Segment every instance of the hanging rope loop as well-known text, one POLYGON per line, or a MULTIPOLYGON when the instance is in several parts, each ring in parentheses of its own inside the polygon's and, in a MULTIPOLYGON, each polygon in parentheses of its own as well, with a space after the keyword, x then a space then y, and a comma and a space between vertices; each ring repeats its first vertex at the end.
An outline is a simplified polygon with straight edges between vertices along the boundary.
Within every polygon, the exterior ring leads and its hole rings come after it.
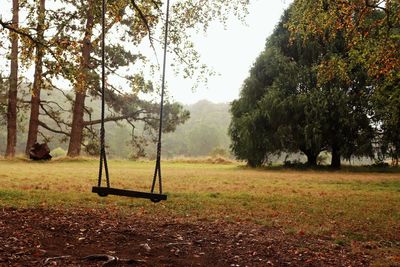
POLYGON ((162 74, 161 95, 160 106, 159 125, 158 140, 157 147, 157 151, 156 164, 153 179, 151 190, 153 194, 157 180, 158 176, 159 188, 159 193, 162 194, 162 186, 161 163, 161 152, 163 121, 163 115, 164 97, 165 89, 166 67, 166 61, 168 41, 169 16, 170 0, 167 0, 166 12, 165 27, 164 38, 163 65, 162 74))
POLYGON ((164 51, 161 92, 159 120, 159 126, 157 148, 157 156, 153 180, 151 188, 151 193, 140 192, 122 189, 112 188, 110 186, 107 158, 105 143, 105 129, 104 125, 105 121, 105 100, 106 84, 105 61, 105 24, 106 4, 106 0, 102 0, 102 15, 101 56, 101 115, 100 138, 100 159, 98 181, 98 187, 92 187, 92 192, 96 193, 101 196, 114 195, 143 198, 147 198, 154 202, 158 202, 162 200, 166 200, 167 196, 162 194, 161 158, 161 147, 163 123, 163 111, 165 87, 166 65, 167 46, 168 38, 169 14, 169 9, 170 1, 167 0, 166 20, 164 42, 164 51), (103 165, 104 167, 107 187, 102 187, 103 165), (159 193, 154 193, 157 178, 158 178, 159 188, 159 193))
POLYGON ((105 61, 105 24, 106 4, 106 0, 102 0, 102 13, 101 22, 102 28, 101 41, 102 39, 101 46, 101 115, 100 138, 100 162, 98 180, 98 186, 101 187, 103 170, 103 163, 104 167, 107 187, 110 187, 110 183, 108 167, 107 160, 105 145, 105 127, 104 123, 105 115, 105 98, 106 84, 105 61))

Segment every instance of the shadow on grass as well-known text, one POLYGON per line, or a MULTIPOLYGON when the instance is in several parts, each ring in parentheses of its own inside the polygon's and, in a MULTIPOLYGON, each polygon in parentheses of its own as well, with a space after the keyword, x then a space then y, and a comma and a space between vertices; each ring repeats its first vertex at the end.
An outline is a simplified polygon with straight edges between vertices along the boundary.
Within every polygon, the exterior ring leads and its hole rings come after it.
POLYGON ((364 165, 360 166, 350 165, 342 165, 341 168, 333 168, 327 165, 323 165, 311 166, 306 164, 296 163, 298 164, 282 165, 275 165, 265 166, 254 168, 245 165, 243 166, 239 166, 239 168, 248 169, 262 170, 275 171, 289 170, 302 171, 315 171, 338 172, 346 172, 361 173, 365 172, 380 173, 400 173, 400 167, 390 166, 386 166, 364 165))

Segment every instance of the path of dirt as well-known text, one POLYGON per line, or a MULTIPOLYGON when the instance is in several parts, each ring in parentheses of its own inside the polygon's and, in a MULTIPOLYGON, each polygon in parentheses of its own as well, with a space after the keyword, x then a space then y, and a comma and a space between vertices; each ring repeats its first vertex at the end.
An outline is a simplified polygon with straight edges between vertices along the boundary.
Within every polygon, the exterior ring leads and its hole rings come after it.
POLYGON ((178 219, 154 218, 150 216, 129 217, 115 213, 109 215, 104 211, 85 209, 64 210, 32 209, 16 209, 6 208, 0 210, 0 266, 129 266, 365 266, 371 261, 371 257, 361 252, 353 253, 349 247, 339 246, 329 239, 301 234, 288 234, 278 229, 264 227, 246 223, 206 222, 207 221, 187 222, 178 219), (109 255, 110 262, 104 265, 105 261, 84 260, 83 257, 94 254, 104 254, 109 255))

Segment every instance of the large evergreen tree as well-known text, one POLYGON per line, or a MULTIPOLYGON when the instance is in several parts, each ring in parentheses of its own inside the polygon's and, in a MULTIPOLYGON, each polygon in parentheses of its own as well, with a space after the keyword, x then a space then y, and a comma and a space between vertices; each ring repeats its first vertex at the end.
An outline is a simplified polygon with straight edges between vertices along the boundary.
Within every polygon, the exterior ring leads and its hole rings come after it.
POLYGON ((290 9, 284 16, 272 35, 267 42, 265 50, 257 60, 250 73, 250 77, 245 81, 240 99, 232 103, 232 112, 233 118, 230 130, 233 143, 232 148, 234 153, 241 159, 246 159, 251 166, 261 165, 271 154, 285 152, 303 152, 307 157, 309 165, 316 165, 318 154, 325 149, 332 153, 331 167, 339 168, 341 157, 348 158, 355 155, 360 156, 366 155, 371 156, 373 132, 367 115, 369 110, 369 94, 364 94, 369 86, 364 69, 356 65, 350 70, 352 74, 348 80, 333 72, 335 78, 328 81, 321 80, 318 70, 320 64, 330 58, 347 53, 340 35, 329 44, 322 43, 318 38, 309 38, 305 41, 290 34, 286 26, 290 17, 290 9))
MULTIPOLYGON (((10 33, 11 37, 11 65, 8 96, 7 121, 7 138, 6 157, 13 158, 15 155, 15 151, 17 140, 17 104, 18 82, 18 43, 18 34, 12 32, 10 33)), ((13 16, 12 21, 12 27, 18 28, 19 24, 19 0, 13 0, 12 5, 12 12, 13 16)))
POLYGON ((44 55, 45 50, 43 46, 44 42, 45 18, 45 0, 39 0, 37 7, 37 23, 36 27, 37 35, 37 43, 35 43, 35 67, 33 85, 31 94, 30 109, 30 115, 28 133, 27 141, 25 150, 25 154, 29 156, 29 152, 31 147, 37 142, 39 126, 39 122, 40 106, 41 99, 40 97, 42 88, 43 80, 43 61, 44 55))
POLYGON ((364 87, 365 91, 359 89, 358 94, 372 94, 373 111, 369 115, 373 118, 375 127, 378 132, 376 137, 377 145, 380 149, 377 153, 382 161, 386 155, 391 156, 394 164, 398 165, 400 153, 399 148, 400 133, 398 128, 400 113, 399 105, 400 79, 400 3, 396 0, 374 1, 376 0, 366 1, 362 0, 342 1, 329 0, 319 1, 295 0, 293 6, 291 19, 288 24, 293 36, 305 40, 312 38, 318 38, 322 44, 328 45, 340 34, 345 39, 344 46, 348 53, 338 54, 334 57, 327 58, 325 62, 319 66, 319 75, 324 82, 329 82, 338 75, 331 75, 335 72, 346 79, 351 78, 355 66, 360 65, 368 74, 370 87, 364 87))

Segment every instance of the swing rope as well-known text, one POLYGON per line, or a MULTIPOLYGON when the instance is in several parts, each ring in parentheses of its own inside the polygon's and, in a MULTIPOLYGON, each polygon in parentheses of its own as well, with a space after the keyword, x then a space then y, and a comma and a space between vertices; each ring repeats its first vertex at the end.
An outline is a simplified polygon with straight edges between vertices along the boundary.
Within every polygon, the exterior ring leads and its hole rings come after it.
POLYGON ((162 79, 161 92, 160 111, 158 139, 157 147, 157 151, 156 164, 153 179, 151 190, 151 193, 153 193, 155 188, 157 177, 158 175, 159 187, 159 193, 162 194, 162 186, 161 163, 161 145, 162 139, 163 117, 163 113, 164 95, 165 91, 166 61, 167 52, 168 38, 169 15, 170 0, 167 0, 166 20, 165 24, 164 43, 163 66, 162 79))
POLYGON ((102 20, 101 67, 101 117, 100 140, 100 159, 98 181, 98 188, 94 188, 93 192, 97 192, 100 196, 105 196, 110 193, 123 195, 149 198, 154 202, 158 202, 162 199, 166 199, 166 196, 162 195, 161 157, 161 145, 162 139, 163 117, 164 97, 165 89, 166 62, 168 39, 169 13, 170 0, 167 0, 166 20, 165 27, 164 46, 162 78, 161 93, 159 120, 159 126, 157 148, 157 153, 155 169, 150 193, 135 192, 137 191, 128 192, 124 190, 110 188, 110 183, 105 144, 105 98, 106 84, 105 61, 105 24, 106 4, 106 0, 102 0, 102 20), (106 183, 108 190, 107 191, 101 190, 101 186, 103 173, 103 164, 105 171, 106 183), (157 181, 158 177, 159 189, 158 197, 151 196, 154 192, 157 181))
POLYGON ((105 94, 106 84, 105 61, 105 24, 106 4, 106 0, 102 0, 102 32, 101 39, 102 37, 101 50, 101 107, 101 117, 100 140, 100 161, 99 168, 98 183, 98 187, 101 187, 102 177, 103 165, 104 161, 104 165, 106 180, 107 187, 110 187, 110 183, 107 159, 105 148, 105 94))

